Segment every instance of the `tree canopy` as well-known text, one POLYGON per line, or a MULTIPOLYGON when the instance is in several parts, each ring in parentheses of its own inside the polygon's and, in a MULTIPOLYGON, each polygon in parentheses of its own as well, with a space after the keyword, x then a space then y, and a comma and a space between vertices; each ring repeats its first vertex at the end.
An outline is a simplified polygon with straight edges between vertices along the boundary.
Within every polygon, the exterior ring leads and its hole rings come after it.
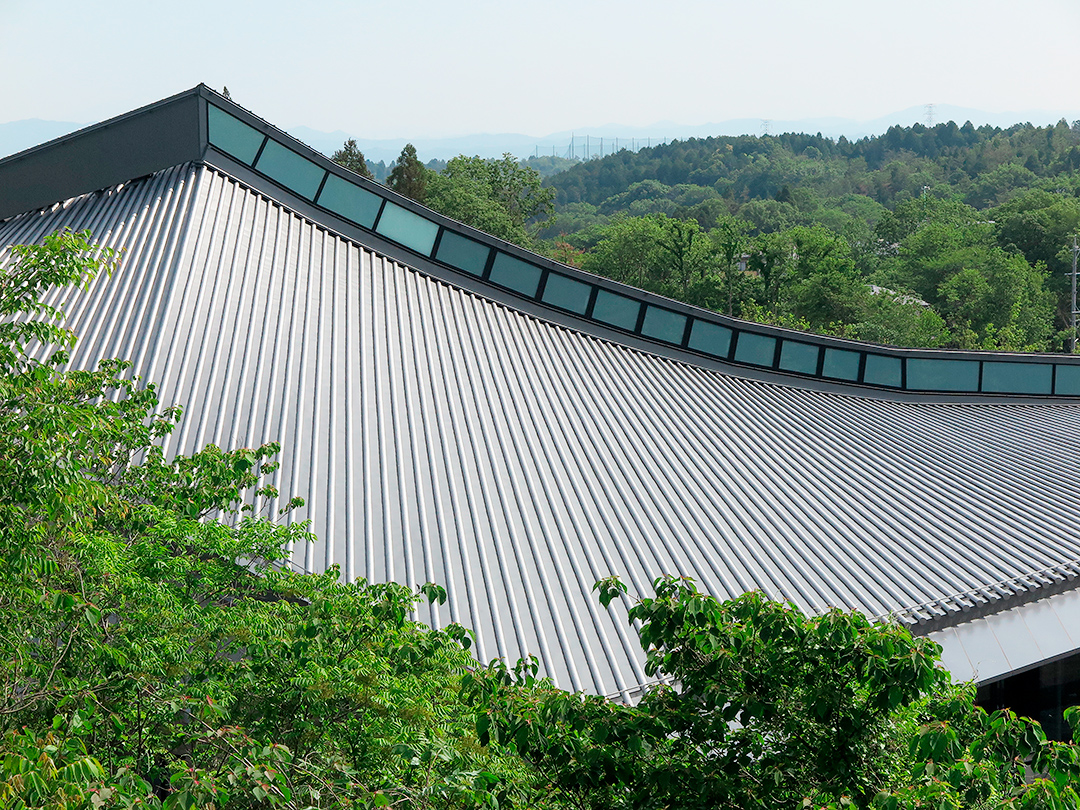
POLYGON ((414 146, 410 143, 406 145, 389 173, 386 184, 391 189, 405 196, 422 203, 426 200, 430 172, 419 160, 414 146))
POLYGON ((536 171, 521 164, 511 154, 506 154, 499 161, 461 155, 450 160, 443 171, 430 177, 426 203, 435 210, 498 237, 523 246, 531 246, 537 232, 550 221, 554 208, 553 202, 554 190, 542 186, 541 178, 536 171))
MULTIPOLYGON (((1080 227, 1080 124, 1061 122, 1051 128, 1020 125, 1006 129, 945 123, 934 126, 893 127, 882 136, 851 141, 798 133, 693 139, 583 162, 545 180, 557 192, 555 220, 541 232, 554 256, 554 242, 582 251, 581 264, 614 278, 632 275, 591 252, 612 253, 602 242, 650 229, 626 224, 628 220, 665 218, 697 223, 715 244, 702 286, 668 285, 665 294, 736 316, 819 332, 896 345, 1030 351, 1062 350, 1067 344, 1070 307, 1067 278, 1072 234, 1080 227), (799 252, 808 234, 827 231, 845 244, 851 262, 843 273, 826 256, 799 252), (749 257, 743 262, 730 251, 732 226, 744 237, 739 248, 749 257)), ((682 275, 676 260, 659 274, 682 275)))
MULTIPOLYGON (((522 661, 512 670, 499 663, 466 677, 466 689, 477 709, 481 740, 505 745, 532 763, 571 806, 606 809, 667 807, 671 810, 792 807, 957 808, 1078 807, 1080 747, 1048 740, 1037 723, 1006 711, 990 714, 975 706, 973 686, 953 686, 939 663, 940 647, 894 624, 869 622, 862 614, 833 611, 809 619, 793 606, 771 602, 754 592, 723 604, 699 592, 690 580, 665 576, 654 583, 655 594, 636 601, 628 611, 647 656, 646 672, 659 681, 633 705, 562 692, 536 680, 536 661, 522 661)), ((596 584, 604 604, 624 596, 626 588, 616 578, 596 584)))

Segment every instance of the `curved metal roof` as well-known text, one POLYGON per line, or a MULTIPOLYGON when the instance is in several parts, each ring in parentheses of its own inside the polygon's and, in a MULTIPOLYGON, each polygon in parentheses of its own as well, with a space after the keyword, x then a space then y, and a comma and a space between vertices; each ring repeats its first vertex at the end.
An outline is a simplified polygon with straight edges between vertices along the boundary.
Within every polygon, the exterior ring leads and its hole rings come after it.
MULTIPOLYGON (((0 245, 34 241, 58 227, 90 228, 104 244, 127 248, 122 270, 68 299, 69 325, 82 336, 71 362, 86 367, 105 357, 130 357, 143 378, 158 381, 163 404, 183 403, 186 414, 166 450, 187 453, 209 442, 232 446, 282 441, 284 463, 275 477, 283 498, 301 495, 320 542, 294 551, 294 562, 312 571, 339 563, 347 577, 446 584, 450 600, 444 609, 424 608, 422 618, 437 625, 453 619, 476 629, 480 659, 534 653, 559 685, 607 694, 630 693, 646 679, 622 605, 603 610, 590 591, 595 580, 618 573, 641 595, 661 573, 687 574, 719 598, 756 588, 815 612, 837 606, 897 617, 927 631, 958 633, 979 617, 1073 586, 1080 556, 1080 519, 1071 484, 1080 472, 1080 405, 1061 397, 914 392, 820 378, 827 348, 902 359, 959 360, 948 352, 908 354, 721 320, 527 256, 540 271, 593 285, 592 307, 602 288, 640 301, 636 331, 601 324, 596 320, 448 266, 437 257, 449 231, 487 244, 486 274, 502 254, 525 260, 512 248, 431 215, 437 227, 428 259, 374 229, 336 219, 254 170, 191 161, 0 222, 0 245), (698 352, 687 342, 697 320, 776 339, 771 367, 698 352), (680 345, 641 332, 650 305, 687 317, 680 345), (786 340, 816 346, 816 373, 788 374, 778 364, 786 340)), ((1070 358, 1047 358, 1053 386, 1077 367, 1070 358)), ((985 380, 987 363, 1014 363, 1012 355, 964 356, 985 380)))

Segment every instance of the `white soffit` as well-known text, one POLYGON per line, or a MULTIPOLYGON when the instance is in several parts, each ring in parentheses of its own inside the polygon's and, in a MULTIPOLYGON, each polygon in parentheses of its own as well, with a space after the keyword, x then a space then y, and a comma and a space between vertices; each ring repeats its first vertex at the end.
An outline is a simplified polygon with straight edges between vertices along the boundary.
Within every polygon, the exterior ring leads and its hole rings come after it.
POLYGON ((942 661, 956 682, 971 680, 986 683, 1070 654, 1080 649, 1080 591, 1071 590, 928 634, 943 647, 942 661))

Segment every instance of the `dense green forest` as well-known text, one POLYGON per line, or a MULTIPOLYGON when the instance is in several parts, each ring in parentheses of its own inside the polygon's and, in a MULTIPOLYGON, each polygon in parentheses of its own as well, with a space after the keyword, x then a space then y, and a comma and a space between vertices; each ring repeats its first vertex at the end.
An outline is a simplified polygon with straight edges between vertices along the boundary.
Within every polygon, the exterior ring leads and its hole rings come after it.
POLYGON ((546 157, 543 166, 503 158, 501 177, 478 182, 478 172, 462 172, 464 156, 430 169, 405 154, 387 173, 391 187, 393 171, 413 159, 437 192, 416 197, 452 217, 584 269, 727 314, 817 332, 894 345, 1059 352, 1068 349, 1071 238, 1080 226, 1080 121, 1048 127, 1020 124, 1007 129, 949 123, 892 128, 882 136, 852 141, 800 134, 691 139, 574 164, 539 181, 560 165, 546 157))

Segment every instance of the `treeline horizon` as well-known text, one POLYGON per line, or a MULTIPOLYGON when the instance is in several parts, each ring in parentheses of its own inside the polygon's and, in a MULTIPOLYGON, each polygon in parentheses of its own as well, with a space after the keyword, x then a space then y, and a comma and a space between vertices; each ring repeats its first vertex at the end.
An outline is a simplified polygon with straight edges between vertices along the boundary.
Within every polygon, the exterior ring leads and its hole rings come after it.
POLYGON ((409 147, 385 172, 385 183, 398 191, 405 164, 420 183, 403 191, 442 213, 565 263, 696 305, 746 319, 888 345, 1022 351, 1064 351, 1070 346, 1070 236, 1080 230, 1080 121, 1044 127, 1020 124, 1006 128, 955 124, 894 126, 882 135, 852 140, 800 133, 692 138, 574 163, 550 158, 488 160, 474 157, 424 163, 409 147), (510 216, 515 226, 498 225, 510 216))

